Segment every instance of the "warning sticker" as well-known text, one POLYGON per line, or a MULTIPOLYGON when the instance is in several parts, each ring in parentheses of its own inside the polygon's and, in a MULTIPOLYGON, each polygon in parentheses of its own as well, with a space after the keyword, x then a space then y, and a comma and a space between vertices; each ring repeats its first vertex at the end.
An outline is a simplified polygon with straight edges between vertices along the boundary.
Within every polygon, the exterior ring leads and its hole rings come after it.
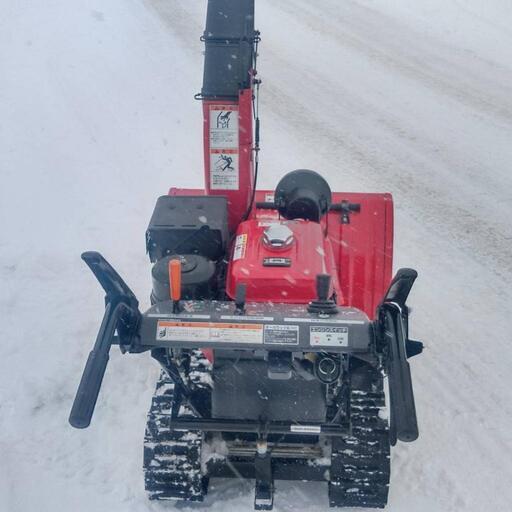
POLYGON ((229 106, 223 105, 210 105, 209 118, 210 131, 209 135, 210 153, 210 190, 239 190, 239 123, 238 106, 234 105, 229 106))
POLYGON ((299 345, 299 327, 291 325, 265 325, 264 330, 264 343, 267 344, 295 345, 299 345))
POLYGON ((238 149, 239 145, 239 125, 238 110, 233 106, 227 109, 223 106, 212 105, 210 108, 210 149, 238 149))
POLYGON ((331 347, 348 346, 348 327, 322 327, 310 327, 310 345, 313 346, 332 346, 331 347))
POLYGON ((175 322, 159 321, 157 325, 157 335, 156 337, 158 341, 176 341, 193 342, 208 341, 210 338, 210 328, 208 323, 182 322, 175 322))
POLYGON ((236 237, 234 250, 233 255, 233 261, 236 261, 245 258, 247 244, 248 236, 247 234, 241 234, 236 237))
POLYGON ((239 190, 239 156, 237 150, 219 149, 212 149, 210 155, 210 188, 213 190, 239 190))
POLYGON ((259 324, 241 324, 202 322, 158 321, 156 336, 157 341, 195 342, 253 344, 263 344, 263 325, 259 324))
POLYGON ((210 329, 211 341, 238 343, 261 344, 263 341, 263 327, 261 324, 257 325, 253 324, 213 324, 210 329))

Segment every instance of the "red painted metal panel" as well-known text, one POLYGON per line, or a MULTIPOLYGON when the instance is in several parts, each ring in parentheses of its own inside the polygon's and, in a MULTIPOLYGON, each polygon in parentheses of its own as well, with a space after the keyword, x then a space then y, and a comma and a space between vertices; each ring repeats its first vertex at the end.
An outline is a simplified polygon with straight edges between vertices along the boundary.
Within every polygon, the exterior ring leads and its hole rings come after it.
POLYGON ((330 212, 328 216, 328 234, 334 248, 337 270, 343 294, 343 300, 345 304, 363 310, 370 318, 374 318, 376 309, 388 287, 392 277, 393 241, 393 202, 390 194, 340 193, 334 193, 333 202, 344 200, 361 205, 361 212, 350 214, 350 224, 341 224, 339 212, 330 212))
POLYGON ((261 302, 268 301, 282 303, 306 304, 317 298, 316 287, 316 275, 328 272, 334 276, 331 292, 335 289, 338 296, 340 291, 336 272, 332 270, 335 263, 330 242, 324 235, 324 229, 320 224, 303 220, 283 221, 294 234, 294 241, 288 249, 272 250, 263 243, 263 232, 268 228, 269 222, 258 220, 251 220, 240 224, 237 235, 239 241, 231 255, 227 283, 227 292, 231 299, 235 297, 237 284, 242 283, 246 284, 246 300, 261 302), (264 266, 265 258, 275 258, 288 259, 290 263, 289 267, 264 266))

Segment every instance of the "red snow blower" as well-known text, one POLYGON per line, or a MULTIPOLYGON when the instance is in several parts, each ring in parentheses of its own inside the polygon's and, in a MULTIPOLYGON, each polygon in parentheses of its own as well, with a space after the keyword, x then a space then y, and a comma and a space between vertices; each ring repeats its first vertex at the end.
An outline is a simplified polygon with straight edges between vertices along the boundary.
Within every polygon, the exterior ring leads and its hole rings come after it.
POLYGON ((148 416, 144 447, 144 479, 150 500, 203 501, 211 477, 255 479, 255 509, 271 510, 276 480, 312 480, 328 482, 329 505, 336 507, 384 507, 387 503, 390 472, 390 447, 398 441, 410 442, 419 437, 408 358, 422 352, 423 343, 409 339, 407 298, 418 273, 411 269, 400 269, 392 279, 393 203, 390 194, 332 192, 327 182, 313 170, 296 170, 284 175, 274 191, 257 189, 259 137, 257 54, 260 35, 254 28, 254 0, 209 0, 204 41, 206 47, 203 89, 197 97, 202 101, 204 121, 205 190, 173 189, 158 199, 146 233, 146 247, 152 266, 151 308, 143 314, 132 291, 99 252, 88 252, 81 255, 106 292, 106 309, 96 342, 88 358, 70 416, 71 426, 84 429, 90 424, 112 345, 119 345, 122 353, 149 353, 162 367, 148 416), (389 416, 386 412, 386 395, 389 399, 389 416))

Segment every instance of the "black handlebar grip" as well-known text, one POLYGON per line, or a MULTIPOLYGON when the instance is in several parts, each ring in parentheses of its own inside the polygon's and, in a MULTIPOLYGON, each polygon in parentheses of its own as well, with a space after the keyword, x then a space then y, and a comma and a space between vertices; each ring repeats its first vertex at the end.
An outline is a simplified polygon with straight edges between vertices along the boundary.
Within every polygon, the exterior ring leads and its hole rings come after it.
POLYGON ((108 352, 92 350, 89 355, 77 392, 69 418, 69 423, 75 428, 80 429, 87 428, 90 424, 109 358, 108 352))
POLYGON ((82 255, 82 259, 86 262, 106 292, 106 305, 103 318, 93 349, 89 354, 71 411, 69 418, 69 422, 73 427, 82 429, 87 428, 90 424, 104 376, 109 358, 109 352, 117 329, 120 341, 122 339, 128 340, 127 346, 138 329, 141 315, 138 309, 138 302, 134 294, 117 273, 101 254, 94 252, 87 252, 82 255))
POLYGON ((388 379, 390 398, 391 420, 396 437, 403 442, 411 442, 417 439, 419 434, 411 374, 405 348, 406 335, 400 311, 393 306, 386 311, 385 333, 389 341, 389 353, 390 357, 388 371, 388 379))
POLYGON ((400 441, 409 442, 415 441, 419 435, 410 368, 409 364, 404 361, 401 365, 397 362, 393 362, 389 370, 390 405, 392 422, 393 423, 396 436, 400 441))
POLYGON ((403 442, 410 442, 414 441, 419 437, 419 433, 417 420, 410 368, 409 364, 406 362, 401 370, 402 374, 402 387, 401 402, 400 406, 405 408, 405 410, 399 417, 397 424, 397 438, 403 442))
POLYGON ((408 268, 401 268, 393 279, 385 296, 384 301, 387 302, 396 302, 402 309, 404 307, 412 287, 418 275, 416 270, 408 268))

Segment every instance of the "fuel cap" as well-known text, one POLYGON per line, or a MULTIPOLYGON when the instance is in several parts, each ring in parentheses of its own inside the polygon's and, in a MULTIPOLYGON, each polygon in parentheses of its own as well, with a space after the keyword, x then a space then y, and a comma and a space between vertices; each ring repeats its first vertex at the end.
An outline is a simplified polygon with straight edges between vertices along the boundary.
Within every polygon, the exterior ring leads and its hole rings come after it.
POLYGON ((263 241, 266 247, 272 250, 284 250, 289 248, 294 243, 294 235, 292 230, 287 225, 279 223, 273 223, 264 230, 263 237, 263 241))

